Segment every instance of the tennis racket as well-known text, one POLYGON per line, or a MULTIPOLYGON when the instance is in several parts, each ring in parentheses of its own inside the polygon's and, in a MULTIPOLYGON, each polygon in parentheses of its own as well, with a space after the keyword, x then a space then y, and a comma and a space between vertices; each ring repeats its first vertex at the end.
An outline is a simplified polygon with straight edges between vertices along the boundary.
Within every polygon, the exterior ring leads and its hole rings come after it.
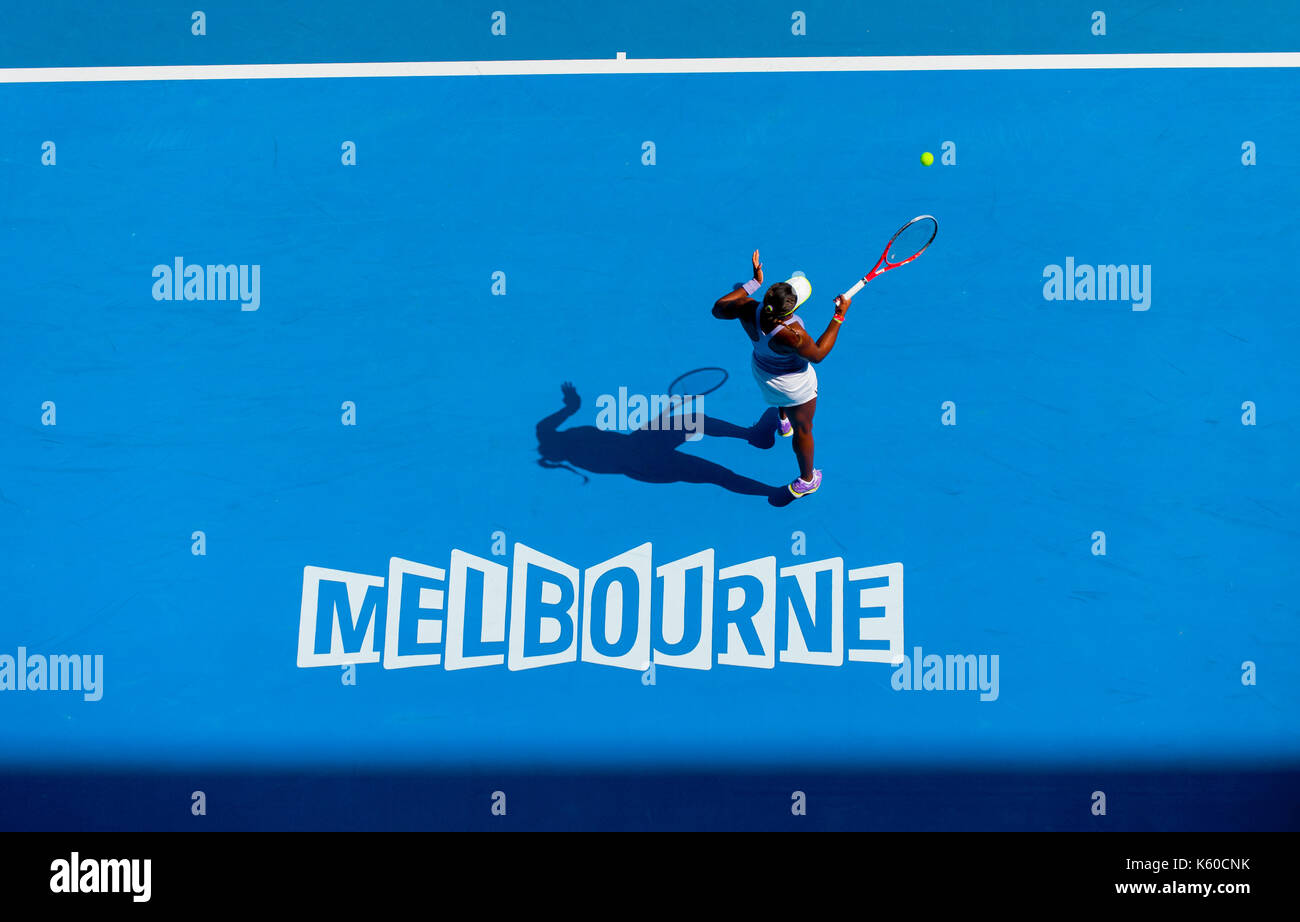
POLYGON ((922 215, 914 218, 894 234, 874 267, 850 289, 844 293, 843 297, 850 298, 854 296, 863 288, 865 284, 884 272, 898 267, 914 260, 932 243, 937 233, 937 220, 931 215, 922 215))

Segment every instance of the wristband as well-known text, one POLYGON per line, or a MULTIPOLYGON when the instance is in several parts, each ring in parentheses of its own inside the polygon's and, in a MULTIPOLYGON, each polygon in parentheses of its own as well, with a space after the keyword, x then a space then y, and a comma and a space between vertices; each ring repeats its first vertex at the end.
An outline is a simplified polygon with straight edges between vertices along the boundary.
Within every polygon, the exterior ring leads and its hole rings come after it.
POLYGON ((844 315, 836 313, 838 314, 833 315, 832 320, 837 323, 842 323, 844 319, 844 315))
POLYGON ((745 291, 747 295, 753 295, 762 284, 756 279, 751 279, 741 286, 745 291))

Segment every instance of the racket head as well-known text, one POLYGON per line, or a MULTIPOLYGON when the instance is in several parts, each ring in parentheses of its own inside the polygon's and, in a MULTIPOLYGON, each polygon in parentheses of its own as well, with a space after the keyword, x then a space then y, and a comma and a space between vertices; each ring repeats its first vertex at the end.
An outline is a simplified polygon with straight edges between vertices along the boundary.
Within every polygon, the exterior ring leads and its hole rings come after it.
POLYGON ((932 215, 921 215, 914 218, 896 232, 885 249, 881 262, 885 268, 893 268, 911 261, 921 254, 933 241, 937 233, 937 221, 932 215))

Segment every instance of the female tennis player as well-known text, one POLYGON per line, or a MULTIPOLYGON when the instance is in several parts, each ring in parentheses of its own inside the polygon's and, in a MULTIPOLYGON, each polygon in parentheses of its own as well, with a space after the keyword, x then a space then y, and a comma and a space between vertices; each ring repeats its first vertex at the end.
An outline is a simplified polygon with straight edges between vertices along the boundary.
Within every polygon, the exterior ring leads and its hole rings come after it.
POLYGON ((762 265, 757 249, 752 256, 753 279, 716 301, 712 311, 714 318, 739 320, 753 347, 751 368, 760 391, 768 404, 778 409, 780 434, 784 437, 793 436, 793 446, 799 466, 799 476, 788 485, 789 492, 797 498, 816 492, 822 483, 822 472, 814 468, 814 442, 812 428, 819 382, 812 364, 818 364, 831 352, 851 301, 850 297, 838 296, 835 300, 836 310, 825 332, 815 342, 794 313, 811 291, 810 283, 801 276, 770 285, 761 304, 751 297, 763 283, 762 265))

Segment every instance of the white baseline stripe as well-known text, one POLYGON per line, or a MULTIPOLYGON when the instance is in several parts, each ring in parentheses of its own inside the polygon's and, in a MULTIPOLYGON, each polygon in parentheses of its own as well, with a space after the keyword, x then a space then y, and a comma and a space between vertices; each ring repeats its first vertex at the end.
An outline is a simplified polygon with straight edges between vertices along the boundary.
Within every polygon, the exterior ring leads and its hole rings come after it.
POLYGON ((1039 54, 732 58, 594 59, 552 60, 266 64, 25 68, 0 68, 0 83, 30 83, 312 78, 650 74, 704 74, 715 73, 1022 70, 1216 68, 1300 68, 1300 52, 1223 53, 1039 54))

